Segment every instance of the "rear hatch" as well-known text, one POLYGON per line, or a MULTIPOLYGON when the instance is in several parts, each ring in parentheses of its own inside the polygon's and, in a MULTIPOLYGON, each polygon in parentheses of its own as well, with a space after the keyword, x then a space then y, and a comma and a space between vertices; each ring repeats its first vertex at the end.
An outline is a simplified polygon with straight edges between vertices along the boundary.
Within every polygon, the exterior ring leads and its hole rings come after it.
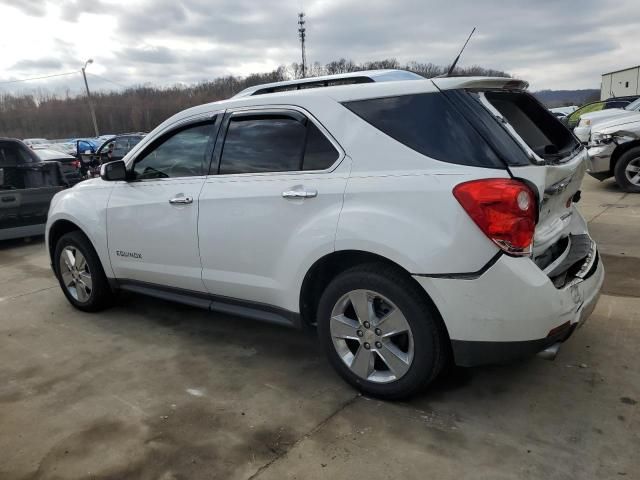
POLYGON ((534 233, 532 249, 532 259, 552 280, 555 285, 559 288, 574 280, 590 274, 597 258, 595 246, 587 234, 586 224, 573 207, 572 203, 577 200, 582 181, 588 166, 588 157, 586 149, 564 125, 533 97, 524 91, 528 84, 519 80, 491 78, 444 78, 433 81, 445 95, 460 109, 498 154, 513 178, 526 182, 538 196, 538 217, 534 233))
POLYGON ((580 187, 587 168, 587 151, 567 128, 530 95, 521 91, 495 90, 476 92, 475 97, 489 112, 494 115, 520 146, 530 160, 528 165, 510 164, 508 168, 513 177, 524 180, 537 190, 539 201, 539 215, 534 238, 533 257, 540 255, 563 238, 570 235, 573 211, 572 203, 580 187))

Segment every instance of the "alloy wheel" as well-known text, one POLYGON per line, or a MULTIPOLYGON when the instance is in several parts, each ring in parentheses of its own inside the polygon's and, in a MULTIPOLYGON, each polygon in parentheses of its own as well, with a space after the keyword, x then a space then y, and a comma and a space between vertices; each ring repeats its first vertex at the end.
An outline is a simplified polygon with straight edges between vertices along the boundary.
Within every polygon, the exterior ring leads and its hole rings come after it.
POLYGON ((64 286, 70 295, 79 302, 84 303, 88 301, 91 295, 93 285, 91 271, 84 255, 76 248, 72 246, 66 246, 61 252, 59 260, 59 269, 64 286))
POLYGON ((625 170, 625 175, 628 181, 633 185, 640 186, 640 157, 636 157, 638 158, 633 159, 626 165, 625 170))
POLYGON ((369 290, 361 289, 350 291, 339 299, 332 310, 330 322, 330 331, 334 347, 339 356, 354 374, 362 379, 376 383, 386 383, 398 380, 408 372, 414 358, 414 345, 411 327, 400 309, 387 298, 379 293, 369 290))

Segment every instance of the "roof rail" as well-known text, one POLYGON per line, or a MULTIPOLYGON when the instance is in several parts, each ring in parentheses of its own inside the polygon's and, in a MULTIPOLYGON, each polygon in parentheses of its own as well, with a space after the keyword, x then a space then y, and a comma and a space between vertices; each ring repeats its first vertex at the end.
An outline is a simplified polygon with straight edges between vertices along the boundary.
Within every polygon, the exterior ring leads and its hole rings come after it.
POLYGON ((327 87, 343 85, 367 83, 408 80, 422 80, 425 78, 410 71, 386 69, 388 70, 374 70, 353 72, 294 80, 277 82, 258 85, 244 89, 232 98, 237 98, 265 94, 313 88, 327 87))

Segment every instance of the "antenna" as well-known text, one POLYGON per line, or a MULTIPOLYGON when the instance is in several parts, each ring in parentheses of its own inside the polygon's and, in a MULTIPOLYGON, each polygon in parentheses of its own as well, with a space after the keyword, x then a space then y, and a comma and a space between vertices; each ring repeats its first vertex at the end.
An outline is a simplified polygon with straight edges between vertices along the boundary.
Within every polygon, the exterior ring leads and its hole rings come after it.
POLYGON ((302 78, 306 78, 306 62, 305 39, 306 41, 305 13, 301 11, 298 15, 298 36, 300 40, 301 44, 302 73, 302 78))
POLYGON ((458 55, 454 61, 451 65, 446 75, 443 76, 448 77, 453 73, 453 72, 463 52, 476 29, 476 27, 474 27, 463 46, 458 55))

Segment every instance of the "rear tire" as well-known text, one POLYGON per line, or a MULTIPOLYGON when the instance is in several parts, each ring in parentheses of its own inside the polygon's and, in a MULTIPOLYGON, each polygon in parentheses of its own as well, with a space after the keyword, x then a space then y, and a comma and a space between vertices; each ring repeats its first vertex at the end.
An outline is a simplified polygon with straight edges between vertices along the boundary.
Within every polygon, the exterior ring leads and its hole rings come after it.
POLYGON ((54 254, 53 263, 55 272, 63 292, 69 302, 75 307, 82 311, 93 312, 99 311, 110 306, 113 301, 113 293, 110 287, 98 256, 90 242, 84 234, 78 231, 73 231, 62 236, 57 242, 54 254))
POLYGON ((405 273, 394 267, 382 264, 368 264, 352 268, 337 276, 327 287, 321 297, 318 308, 318 332, 321 344, 331 364, 347 382, 367 395, 385 399, 398 399, 410 396, 425 389, 438 375, 445 365, 448 339, 440 317, 419 286, 405 273))
POLYGON ((640 193, 640 147, 635 147, 622 154, 616 163, 614 170, 615 179, 622 190, 631 193, 640 193))

